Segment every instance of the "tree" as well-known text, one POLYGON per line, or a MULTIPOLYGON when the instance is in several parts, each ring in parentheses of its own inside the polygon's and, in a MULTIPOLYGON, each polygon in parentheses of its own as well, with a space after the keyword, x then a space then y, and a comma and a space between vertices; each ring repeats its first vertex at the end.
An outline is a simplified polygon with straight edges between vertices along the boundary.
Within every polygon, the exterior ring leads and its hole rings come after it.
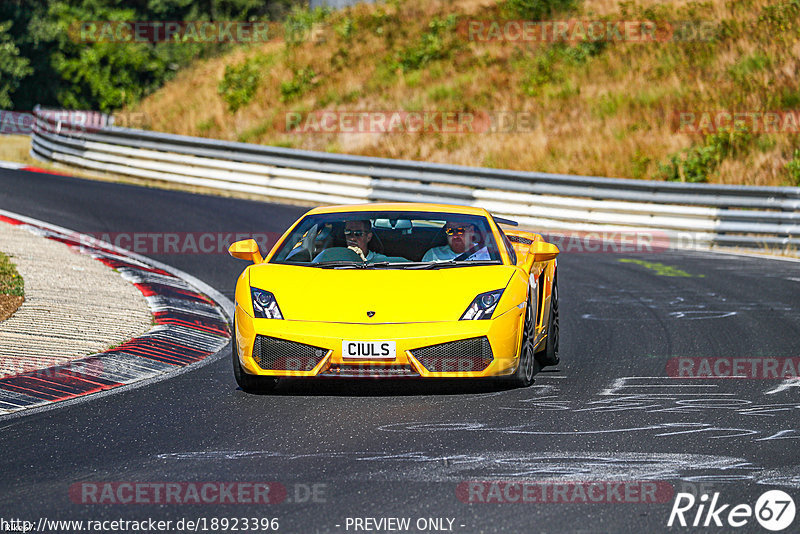
POLYGON ((0 108, 12 109, 13 107, 11 96, 21 84, 25 77, 31 74, 34 70, 30 67, 28 59, 20 56, 19 50, 11 39, 8 31, 12 25, 12 21, 0 23, 0 108))
POLYGON ((82 22, 99 21, 252 21, 278 18, 286 13, 292 4, 301 4, 304 0, 0 0, 0 21, 5 21, 0 28, 0 107, 10 107, 12 102, 17 109, 31 109, 36 105, 109 111, 132 104, 160 87, 180 69, 196 59, 220 53, 234 45, 215 43, 176 42, 149 43, 83 42, 75 38, 74 28, 82 22))

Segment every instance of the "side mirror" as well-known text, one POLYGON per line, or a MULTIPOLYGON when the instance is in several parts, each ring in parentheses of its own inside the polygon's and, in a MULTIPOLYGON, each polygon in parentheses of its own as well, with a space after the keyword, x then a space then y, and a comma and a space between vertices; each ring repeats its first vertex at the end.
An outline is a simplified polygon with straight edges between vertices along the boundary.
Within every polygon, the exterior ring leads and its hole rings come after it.
POLYGON ((246 240, 238 241, 231 244, 228 250, 230 255, 236 258, 251 261, 256 264, 263 262, 263 257, 261 256, 257 242, 253 239, 248 239, 246 240))
POLYGON ((528 269, 535 263, 549 261, 555 258, 560 252, 556 245, 542 241, 536 241, 529 247, 528 255, 525 260, 525 264, 528 269))

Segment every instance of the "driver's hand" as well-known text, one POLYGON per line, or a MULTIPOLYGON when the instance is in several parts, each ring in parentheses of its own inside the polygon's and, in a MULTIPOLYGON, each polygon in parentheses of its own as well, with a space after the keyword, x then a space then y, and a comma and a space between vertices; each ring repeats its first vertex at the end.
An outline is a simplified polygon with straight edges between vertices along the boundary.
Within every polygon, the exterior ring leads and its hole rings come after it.
POLYGON ((366 261, 366 258, 361 248, 355 245, 354 245, 347 247, 347 248, 353 251, 360 256, 363 261, 366 261))

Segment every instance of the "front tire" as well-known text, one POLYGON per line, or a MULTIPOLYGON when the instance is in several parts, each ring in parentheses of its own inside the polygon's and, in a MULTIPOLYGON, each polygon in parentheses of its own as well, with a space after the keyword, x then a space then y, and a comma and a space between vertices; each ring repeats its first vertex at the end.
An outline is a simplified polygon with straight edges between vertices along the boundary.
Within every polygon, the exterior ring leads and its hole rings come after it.
POLYGON ((541 367, 558 365, 560 361, 559 352, 559 321, 557 280, 554 278, 551 300, 550 310, 545 347, 542 351, 536 353, 535 358, 541 367))
POLYGON ((277 378, 258 376, 247 374, 241 366, 238 355, 238 346, 236 340, 236 326, 234 321, 232 336, 232 360, 235 380, 240 388, 247 393, 265 393, 274 390, 278 382, 277 378))
POLYGON ((535 362, 533 340, 535 333, 534 327, 535 323, 531 297, 529 293, 526 309, 522 343, 521 343, 519 363, 516 372, 511 378, 511 383, 517 387, 528 387, 533 383, 534 369, 535 362))

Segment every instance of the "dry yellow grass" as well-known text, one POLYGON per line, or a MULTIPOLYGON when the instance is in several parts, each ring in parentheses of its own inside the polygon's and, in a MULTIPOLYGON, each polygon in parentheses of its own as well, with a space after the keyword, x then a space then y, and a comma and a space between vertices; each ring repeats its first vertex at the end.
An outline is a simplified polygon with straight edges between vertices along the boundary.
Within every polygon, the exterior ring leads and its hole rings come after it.
POLYGON ((5 135, 0 137, 0 161, 7 161, 32 165, 40 165, 40 163, 29 155, 30 148, 30 137, 18 135, 5 135))
MULTIPOLYGON (((800 96, 797 74, 800 70, 800 37, 767 35, 758 18, 768 6, 783 4, 785 0, 678 2, 667 4, 654 0, 622 3, 610 0, 586 0, 578 13, 566 14, 564 18, 640 19, 664 9, 669 20, 695 19, 735 24, 735 31, 710 43, 612 43, 585 61, 569 64, 556 60, 551 66, 555 79, 531 85, 531 71, 550 45, 502 42, 468 42, 462 38, 457 50, 416 70, 392 70, 386 67, 399 51, 418 42, 433 18, 455 13, 463 19, 497 19, 503 16, 498 0, 443 0, 421 3, 402 1, 377 6, 364 4, 332 15, 313 41, 291 48, 276 42, 238 50, 226 56, 201 61, 141 103, 136 110, 147 113, 154 130, 307 149, 537 171, 655 179, 661 176, 658 165, 683 149, 704 144, 703 135, 674 132, 674 113, 689 110, 780 110, 782 94, 800 96), (287 112, 319 110, 362 111, 427 110, 528 112, 536 117, 535 128, 516 133, 332 133, 287 133, 281 128, 287 112), (252 101, 232 115, 217 90, 227 67, 258 57, 271 59, 252 101), (316 72, 315 85, 292 101, 281 102, 281 83, 292 79, 294 69, 311 68, 316 72), (737 80, 732 73, 750 57, 767 57, 768 66, 757 66, 737 80), (352 40, 347 40, 334 29, 348 18, 355 24, 352 40)), ((757 136, 747 151, 727 157, 707 176, 711 182, 759 185, 792 185, 785 167, 797 145, 796 135, 757 136)))

